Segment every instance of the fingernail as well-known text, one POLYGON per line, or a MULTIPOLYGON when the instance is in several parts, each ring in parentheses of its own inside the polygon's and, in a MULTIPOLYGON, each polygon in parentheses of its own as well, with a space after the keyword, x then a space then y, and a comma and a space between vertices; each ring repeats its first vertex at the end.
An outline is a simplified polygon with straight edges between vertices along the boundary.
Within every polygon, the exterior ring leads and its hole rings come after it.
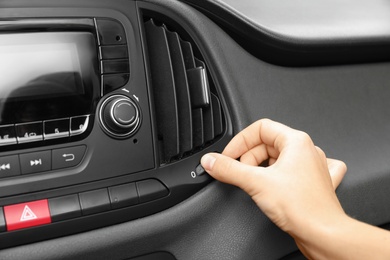
POLYGON ((201 158, 201 163, 203 167, 206 171, 208 170, 212 170, 214 164, 216 160, 216 157, 212 156, 214 155, 207 154, 205 155, 201 158))

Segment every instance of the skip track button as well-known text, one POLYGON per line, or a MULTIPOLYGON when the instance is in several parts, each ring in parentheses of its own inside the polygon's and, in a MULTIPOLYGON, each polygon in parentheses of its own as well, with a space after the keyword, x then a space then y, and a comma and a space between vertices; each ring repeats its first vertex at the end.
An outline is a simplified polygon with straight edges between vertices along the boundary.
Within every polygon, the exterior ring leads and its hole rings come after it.
POLYGON ((13 156, 0 157, 0 178, 7 177, 15 176, 20 175, 20 168, 19 159, 18 155, 11 155, 13 156))
POLYGON ((22 174, 26 174, 42 172, 51 170, 51 151, 42 151, 40 152, 31 153, 25 154, 21 154, 20 157, 21 170, 22 174))

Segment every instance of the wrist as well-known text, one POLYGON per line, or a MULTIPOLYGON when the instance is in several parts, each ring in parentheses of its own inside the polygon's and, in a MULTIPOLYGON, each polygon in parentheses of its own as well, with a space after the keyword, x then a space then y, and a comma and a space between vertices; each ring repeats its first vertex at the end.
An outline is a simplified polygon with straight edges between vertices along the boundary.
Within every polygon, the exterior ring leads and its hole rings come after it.
POLYGON ((308 233, 304 234, 300 233, 299 236, 294 237, 297 244, 300 249, 308 259, 390 259, 390 249, 388 246, 390 239, 390 232, 368 224, 359 221, 351 218, 344 214, 343 216, 340 215, 334 218, 332 222, 318 224, 314 227, 309 225, 306 229, 308 233))
POLYGON ((338 253, 345 250, 345 246, 348 242, 348 236, 356 227, 356 223, 360 223, 359 222, 349 217, 343 212, 338 212, 327 215, 327 217, 308 220, 298 228, 297 228, 292 232, 290 234, 295 240, 300 250, 310 259, 330 259, 335 257, 338 253))

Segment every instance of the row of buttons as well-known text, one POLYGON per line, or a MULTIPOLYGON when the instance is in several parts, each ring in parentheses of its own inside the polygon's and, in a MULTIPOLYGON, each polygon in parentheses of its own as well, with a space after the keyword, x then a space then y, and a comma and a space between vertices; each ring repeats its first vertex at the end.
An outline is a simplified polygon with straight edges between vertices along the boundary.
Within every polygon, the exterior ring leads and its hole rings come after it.
POLYGON ((77 146, 71 147, 64 148, 38 152, 15 155, 0 157, 0 178, 15 176, 22 174, 28 174, 71 167, 78 165, 81 161, 84 155, 86 150, 86 146, 77 146))
POLYGON ((81 134, 85 132, 88 126, 89 120, 89 115, 84 116, 80 116, 68 118, 51 120, 9 125, 0 126, 0 146, 16 144, 53 139, 77 135, 81 134))
POLYGON ((129 59, 127 41, 125 31, 121 23, 112 19, 97 18, 96 23, 99 37, 99 49, 101 73, 102 91, 102 96, 125 85, 128 81, 130 76, 129 59))
POLYGON ((82 216, 94 214, 120 208, 132 206, 137 204, 152 201, 167 196, 169 193, 168 189, 160 182, 154 179, 147 180, 131 183, 75 194, 50 199, 46 199, 6 206, 2 209, 0 206, 0 232, 17 230, 25 228, 32 227, 75 218, 82 216))

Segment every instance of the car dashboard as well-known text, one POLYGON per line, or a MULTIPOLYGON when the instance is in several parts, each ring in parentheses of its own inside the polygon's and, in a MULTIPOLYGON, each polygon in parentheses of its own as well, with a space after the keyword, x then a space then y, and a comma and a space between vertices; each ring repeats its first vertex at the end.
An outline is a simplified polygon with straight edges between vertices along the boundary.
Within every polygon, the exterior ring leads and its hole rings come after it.
POLYGON ((303 259, 292 238, 281 231, 258 209, 249 196, 237 188, 212 180, 199 165, 200 157, 207 152, 220 152, 234 135, 257 119, 269 118, 307 132, 329 157, 343 160, 348 165, 348 172, 337 193, 345 212, 355 218, 386 229, 390 220, 390 213, 386 207, 390 182, 388 158, 390 154, 388 123, 390 90, 389 83, 390 5, 381 1, 330 1, 246 1, 186 0, 49 1, 4 0, 0 5, 0 259, 233 259, 303 259))

